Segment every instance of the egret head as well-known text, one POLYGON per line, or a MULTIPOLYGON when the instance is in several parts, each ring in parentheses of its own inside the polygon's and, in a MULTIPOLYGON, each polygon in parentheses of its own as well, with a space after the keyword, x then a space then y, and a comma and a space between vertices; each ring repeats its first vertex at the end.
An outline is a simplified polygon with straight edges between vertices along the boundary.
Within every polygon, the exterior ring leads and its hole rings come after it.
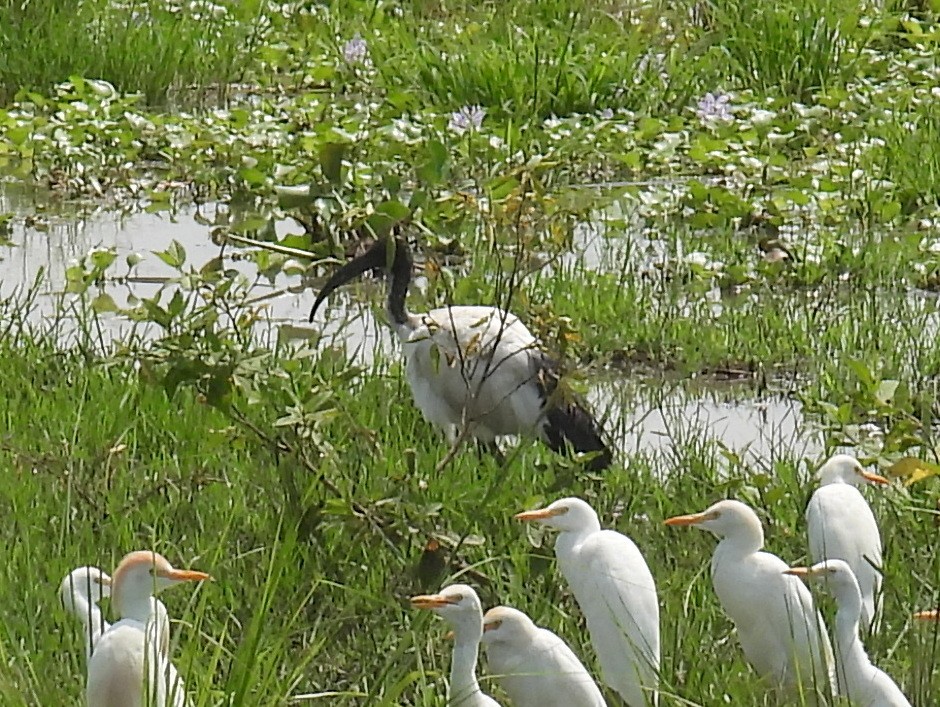
POLYGON ((77 596, 85 597, 90 603, 98 604, 102 599, 111 595, 112 578, 97 567, 85 566, 75 569, 64 578, 61 587, 61 595, 64 605, 70 608, 74 603, 72 597, 77 596))
POLYGON ((455 584, 444 587, 439 593, 431 595, 419 595, 411 598, 411 605, 416 608, 432 610, 446 620, 456 631, 462 627, 474 624, 479 626, 482 620, 482 608, 480 600, 475 590, 470 586, 463 584, 455 584))
POLYGON ((531 641, 532 634, 538 630, 536 626, 526 614, 513 608, 502 606, 498 606, 487 611, 483 618, 483 636, 482 641, 484 645, 499 644, 515 646, 523 646, 531 641))
POLYGON ((167 588, 187 581, 202 581, 210 579, 209 575, 201 571, 176 569, 160 554, 148 550, 131 552, 122 559, 117 568, 112 579, 113 601, 123 616, 130 606, 146 603, 148 614, 150 609, 149 597, 167 588))
POLYGON ((516 519, 526 522, 538 522, 548 527, 563 531, 574 532, 595 531, 600 529, 599 520, 597 514, 589 504, 579 498, 570 497, 557 500, 542 509, 522 512, 515 515, 516 519))
POLYGON ((755 511, 745 504, 736 500, 728 499, 717 502, 704 511, 695 514, 676 516, 666 520, 664 524, 672 526, 695 526, 710 531, 719 538, 746 537, 759 537, 761 545, 763 541, 763 533, 760 521, 755 511))
POLYGON ((407 279, 410 275, 413 265, 413 260, 409 246, 404 240, 396 238, 380 238, 365 253, 347 263, 334 272, 318 295, 311 309, 309 321, 313 321, 316 312, 320 306, 334 290, 370 270, 381 269, 398 275, 393 281, 393 286, 407 288, 407 279))
POLYGON ((883 476, 867 471, 856 458, 845 454, 840 454, 832 457, 821 466, 816 475, 822 485, 837 483, 845 483, 855 486, 860 486, 870 482, 881 485, 888 484, 888 480, 883 476))
POLYGON ((827 559, 808 567, 794 567, 784 570, 784 574, 795 576, 810 580, 823 581, 829 590, 840 604, 853 595, 860 601, 860 592, 856 577, 850 566, 844 561, 840 559, 827 559))

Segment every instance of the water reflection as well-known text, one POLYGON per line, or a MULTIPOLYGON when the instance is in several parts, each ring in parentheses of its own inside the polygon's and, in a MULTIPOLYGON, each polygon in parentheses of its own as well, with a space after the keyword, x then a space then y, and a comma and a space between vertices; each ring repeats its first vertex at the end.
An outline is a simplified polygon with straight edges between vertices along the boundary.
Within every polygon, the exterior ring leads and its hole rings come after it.
MULTIPOLYGON (((154 296, 164 280, 177 274, 149 251, 165 250, 175 239, 186 249, 189 264, 196 268, 220 254, 219 246, 212 244, 206 223, 215 220, 217 206, 185 207, 171 215, 167 212, 124 215, 93 207, 77 213, 73 204, 60 206, 26 190, 0 190, 0 211, 22 214, 42 213, 45 223, 41 229, 26 226, 17 218, 11 238, 16 246, 0 249, 0 296, 7 297, 19 286, 33 282, 41 270, 45 270, 44 288, 33 317, 53 316, 57 295, 65 287, 65 271, 71 260, 81 258, 93 248, 116 248, 119 257, 114 272, 121 275, 125 256, 138 251, 145 256, 134 272, 134 281, 106 283, 104 289, 120 307, 133 305, 135 298, 154 296)), ((772 462, 778 455, 816 456, 822 446, 808 432, 798 403, 783 396, 755 399, 747 388, 607 376, 593 385, 588 398, 605 420, 616 447, 624 455, 642 451, 662 454, 691 441, 722 444, 744 456, 772 462)), ((263 308, 262 335, 295 341, 319 336, 320 346, 341 346, 360 364, 370 369, 375 362, 398 356, 398 346, 387 327, 373 316, 373 307, 354 298, 355 289, 370 291, 369 301, 381 301, 385 283, 367 280, 331 297, 312 324, 307 324, 307 315, 315 297, 315 290, 303 286, 299 277, 279 273, 272 281, 259 277, 252 262, 228 258, 225 267, 234 267, 252 280, 263 308)), ((561 268, 619 268, 632 259, 654 257, 664 245, 638 237, 612 237, 601 224, 588 224, 577 229, 573 250, 562 261, 561 268)), ((105 336, 122 337, 133 325, 119 316, 105 315, 101 318, 105 336)), ((277 225, 280 237, 298 227, 289 221, 277 225)))

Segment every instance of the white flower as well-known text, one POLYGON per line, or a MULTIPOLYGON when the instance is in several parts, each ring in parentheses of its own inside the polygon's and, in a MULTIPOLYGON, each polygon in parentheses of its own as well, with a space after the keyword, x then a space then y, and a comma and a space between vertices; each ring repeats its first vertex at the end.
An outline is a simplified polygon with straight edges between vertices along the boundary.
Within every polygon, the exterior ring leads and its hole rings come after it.
POLYGON ((460 110, 452 112, 448 125, 448 129, 454 134, 461 135, 470 130, 479 130, 486 113, 485 109, 478 105, 472 106, 464 106, 460 110))
POLYGON ((368 44, 357 31, 352 39, 348 41, 343 45, 342 50, 344 58, 347 64, 352 65, 364 63, 368 55, 368 44))
POLYGON ((777 114, 773 111, 761 109, 756 109, 752 112, 750 120, 752 125, 757 126, 762 126, 770 124, 775 119, 777 114))

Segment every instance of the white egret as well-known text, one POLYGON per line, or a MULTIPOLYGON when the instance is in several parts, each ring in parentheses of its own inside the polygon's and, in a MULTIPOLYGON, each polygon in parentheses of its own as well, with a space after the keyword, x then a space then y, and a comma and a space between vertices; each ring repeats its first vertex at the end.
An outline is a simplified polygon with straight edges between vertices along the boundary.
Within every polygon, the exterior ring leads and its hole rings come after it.
POLYGON ((410 248, 403 239, 382 238, 365 253, 338 269, 323 287, 312 308, 309 320, 332 291, 368 270, 385 268, 391 275, 387 305, 388 316, 402 344, 406 373, 416 405, 428 421, 443 429, 451 443, 457 438, 457 431, 465 428, 471 437, 492 448, 497 438, 508 435, 536 436, 557 452, 571 446, 576 452, 597 453, 587 466, 596 471, 610 465, 611 455, 603 441, 599 425, 589 411, 559 388, 559 366, 538 348, 536 339, 516 316, 499 308, 486 306, 450 306, 415 315, 406 309, 405 300, 412 274, 413 260, 410 248))
POLYGON ((597 514, 589 504, 579 498, 563 498, 542 509, 519 513, 514 517, 523 521, 535 521, 561 531, 555 543, 555 552, 559 568, 566 579, 583 614, 602 670, 604 681, 620 694, 628 704, 634 707, 658 702, 657 690, 660 659, 659 609, 655 582, 643 556, 632 540, 616 531, 601 529, 597 514))
POLYGON ((60 586, 60 596, 64 607, 82 622, 86 654, 86 660, 90 659, 95 646, 101 634, 110 628, 110 624, 104 619, 98 603, 104 598, 111 595, 111 577, 96 567, 84 566, 75 569, 64 578, 60 586))
POLYGON ((559 636, 547 629, 536 626, 526 614, 516 609, 502 606, 490 609, 483 617, 483 644, 487 659, 489 673, 493 675, 516 707, 605 707, 606 704, 596 683, 571 649, 559 636))
POLYGON ((841 559, 850 566, 857 580, 862 596, 862 624, 866 630, 875 630, 875 616, 880 612, 882 576, 879 570, 882 564, 882 544, 878 525, 867 502, 857 487, 866 483, 887 484, 888 480, 879 475, 866 471, 856 459, 848 455, 840 454, 829 459, 816 473, 821 484, 811 497, 806 510, 810 555, 814 563, 827 559, 841 559))
POLYGON ((837 608, 835 627, 835 660, 839 695, 848 697, 854 707, 912 707, 910 703, 892 679, 885 673, 872 664, 859 637, 859 625, 863 608, 862 596, 851 566, 841 559, 828 559, 808 567, 795 567, 784 571, 788 575, 810 578, 817 578, 823 581, 836 600, 837 608))
POLYGON ((476 677, 476 667, 480 643, 483 633, 483 620, 481 603, 474 589, 464 584, 454 584, 443 588, 438 594, 413 596, 410 603, 417 608, 432 610, 443 618, 453 630, 454 646, 447 703, 452 707, 500 707, 496 701, 482 692, 476 677))
POLYGON ((101 635, 89 662, 86 694, 88 707, 183 707, 187 704, 183 683, 167 656, 168 624, 165 607, 153 597, 153 593, 182 582, 207 580, 210 576, 202 572, 176 569, 162 556, 150 551, 136 551, 125 556, 115 571, 112 581, 112 602, 121 618, 101 635))
POLYGON ((758 674, 775 686, 800 690, 806 696, 832 694, 832 649, 822 618, 816 610, 810 592, 797 578, 783 574, 789 566, 775 555, 762 551, 764 540, 762 525, 755 512, 748 506, 736 500, 722 500, 700 513, 674 517, 664 521, 671 526, 694 526, 710 531, 720 539, 712 558, 711 575, 714 589, 723 608, 737 628, 738 638, 746 658, 758 674))

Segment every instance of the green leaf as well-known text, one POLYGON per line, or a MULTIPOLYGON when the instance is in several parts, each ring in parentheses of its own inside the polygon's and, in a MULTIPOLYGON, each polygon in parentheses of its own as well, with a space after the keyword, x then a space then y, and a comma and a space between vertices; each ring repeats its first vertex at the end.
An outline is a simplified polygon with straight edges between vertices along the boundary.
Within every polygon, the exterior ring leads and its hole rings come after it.
POLYGON ((106 293, 102 293, 95 297, 91 304, 92 310, 97 313, 104 313, 106 312, 115 313, 120 311, 120 309, 112 297, 106 293))
POLYGON ((405 205, 399 201, 395 200, 389 200, 376 207, 375 212, 368 217, 367 222, 368 225, 378 238, 388 236, 394 226, 408 219, 411 215, 411 210, 405 205))
POLYGON ((904 479, 904 484, 908 486, 930 477, 940 475, 940 465, 924 461, 916 457, 908 456, 900 459, 893 464, 887 469, 887 473, 891 476, 904 479))
POLYGON ((418 178, 429 185, 435 185, 441 182, 445 175, 445 170, 449 158, 449 154, 447 149, 441 141, 431 139, 426 146, 425 159, 417 171, 418 178))
POLYGON ((900 383, 898 380, 882 380, 874 394, 876 398, 882 405, 887 406, 891 404, 900 383))
POLYGON ((319 158, 322 171, 325 177, 333 184, 338 186, 343 182, 343 160, 347 149, 347 145, 343 143, 328 143, 321 146, 319 153, 319 158))
POLYGON ((151 251, 160 259, 169 266, 175 269, 179 269, 185 264, 186 258, 186 253, 184 248, 179 242, 174 239, 166 251, 151 251))

